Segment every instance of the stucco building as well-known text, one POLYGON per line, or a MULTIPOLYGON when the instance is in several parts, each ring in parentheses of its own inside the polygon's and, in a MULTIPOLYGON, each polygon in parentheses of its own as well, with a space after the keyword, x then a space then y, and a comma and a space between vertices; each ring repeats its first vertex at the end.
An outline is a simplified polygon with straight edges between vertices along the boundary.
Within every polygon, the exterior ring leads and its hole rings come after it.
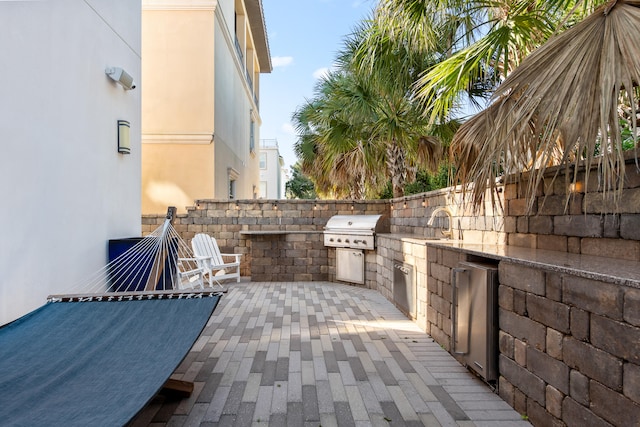
POLYGON ((259 111, 260 73, 269 73, 272 69, 261 0, 142 0, 142 73, 144 84, 142 88, 142 213, 163 213, 170 204, 182 212, 197 199, 257 198, 259 189, 259 130, 261 123, 259 111))
POLYGON ((285 198, 285 190, 286 174, 283 157, 280 154, 277 139, 264 139, 260 141, 259 165, 260 169, 260 174, 259 197, 265 199, 281 199, 285 198))
POLYGON ((109 239, 140 235, 140 89, 126 90, 104 72, 108 66, 120 68, 140 84, 140 31, 141 9, 129 0, 69 0, 36 2, 3 2, 0 17, 3 83, 0 87, 0 138, 3 147, 0 159, 0 194, 3 208, 0 213, 3 230, 0 242, 0 325, 10 321, 44 304, 48 295, 67 291, 104 266, 107 260, 107 243, 109 239), (118 120, 129 122, 129 155, 118 151, 118 120))

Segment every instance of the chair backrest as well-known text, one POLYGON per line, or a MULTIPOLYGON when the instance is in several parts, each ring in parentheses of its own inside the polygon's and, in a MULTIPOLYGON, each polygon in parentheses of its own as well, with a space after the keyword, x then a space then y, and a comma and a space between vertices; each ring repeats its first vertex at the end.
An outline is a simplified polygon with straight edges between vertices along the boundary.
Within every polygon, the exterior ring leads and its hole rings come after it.
POLYGON ((206 257, 211 258, 212 263, 215 265, 219 265, 224 264, 224 262, 215 238, 207 234, 201 233, 196 234, 192 240, 192 248, 195 256, 200 257, 206 257))

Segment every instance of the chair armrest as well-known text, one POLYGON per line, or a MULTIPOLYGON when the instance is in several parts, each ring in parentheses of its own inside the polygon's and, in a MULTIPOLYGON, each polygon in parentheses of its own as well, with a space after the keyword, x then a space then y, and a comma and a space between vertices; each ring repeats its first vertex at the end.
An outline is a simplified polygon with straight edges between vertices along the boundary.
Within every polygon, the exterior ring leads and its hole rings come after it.
POLYGON ((205 271, 201 268, 195 268, 190 270, 184 271, 178 271, 178 274, 182 277, 187 276, 202 275, 204 272, 205 271))
MULTIPOLYGON (((195 267, 188 270, 182 270, 178 269, 178 273, 182 276, 187 276, 197 274, 202 274, 204 270, 200 267, 195 267)), ((194 258, 178 258, 178 262, 191 262, 195 263, 197 260, 194 258)))

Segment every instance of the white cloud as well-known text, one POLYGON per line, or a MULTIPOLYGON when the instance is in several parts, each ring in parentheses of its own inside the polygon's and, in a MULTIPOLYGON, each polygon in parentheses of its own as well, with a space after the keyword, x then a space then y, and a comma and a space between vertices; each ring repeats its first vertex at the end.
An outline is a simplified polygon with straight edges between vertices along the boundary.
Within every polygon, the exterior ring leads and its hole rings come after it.
POLYGON ((295 129, 291 123, 284 123, 281 128, 283 132, 289 135, 295 136, 296 134, 296 133, 295 129))
POLYGON ((318 69, 317 70, 313 72, 313 77, 316 79, 320 79, 327 76, 329 73, 331 68, 325 67, 318 69))
POLYGON ((271 58, 273 68, 281 67, 285 67, 291 65, 293 62, 293 57, 289 56, 276 56, 271 58))

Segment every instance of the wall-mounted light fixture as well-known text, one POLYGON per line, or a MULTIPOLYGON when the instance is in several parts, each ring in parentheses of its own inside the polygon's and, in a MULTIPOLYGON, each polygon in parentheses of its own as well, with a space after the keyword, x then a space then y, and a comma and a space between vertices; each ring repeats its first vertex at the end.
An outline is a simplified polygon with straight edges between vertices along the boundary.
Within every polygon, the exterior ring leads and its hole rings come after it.
POLYGON ((127 73, 126 71, 119 67, 106 67, 105 72, 110 78, 118 83, 126 90, 131 90, 136 88, 136 85, 134 81, 132 76, 127 73))
POLYGON ((124 154, 130 154, 130 123, 125 120, 118 120, 118 152, 124 154))
POLYGON ((584 192, 584 188, 583 183, 582 181, 576 181, 578 182, 571 183, 569 186, 569 192, 572 193, 580 193, 584 192))

